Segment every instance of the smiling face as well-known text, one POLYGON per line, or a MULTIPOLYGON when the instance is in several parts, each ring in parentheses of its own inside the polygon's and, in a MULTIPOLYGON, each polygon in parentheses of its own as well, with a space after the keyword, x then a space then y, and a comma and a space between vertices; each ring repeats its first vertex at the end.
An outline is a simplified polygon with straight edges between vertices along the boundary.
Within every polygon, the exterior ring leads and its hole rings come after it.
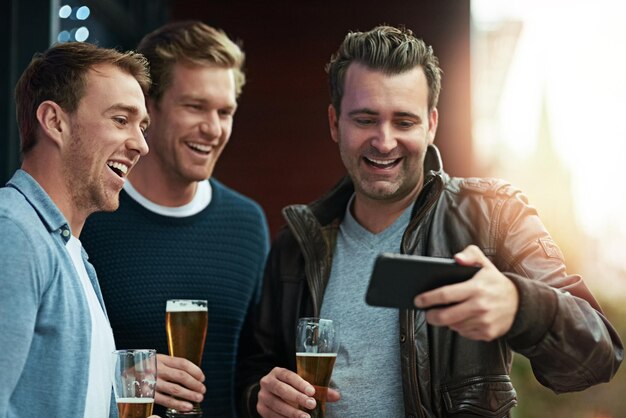
POLYGON ((436 109, 428 111, 428 88, 425 76, 421 66, 394 76, 370 69, 360 63, 351 63, 346 73, 343 97, 341 103, 341 114, 337 115, 333 106, 328 109, 332 140, 338 143, 342 160, 355 186, 356 198, 361 201, 396 202, 405 199, 414 199, 421 189, 423 180, 423 163, 427 147, 434 140, 438 115, 436 109))
POLYGON ((77 110, 69 115, 69 140, 62 153, 63 174, 73 205, 79 210, 88 214, 97 211, 113 211, 119 206, 119 193, 123 186, 127 174, 141 156, 149 152, 143 134, 148 124, 148 119, 144 96, 140 86, 134 77, 115 66, 107 64, 94 66, 86 75, 85 92, 79 103, 77 110))
POLYGON ((148 106, 152 122, 147 135, 152 152, 142 163, 149 163, 154 175, 171 187, 186 188, 194 186, 196 182, 210 178, 218 160, 230 137, 234 115, 237 105, 236 100, 235 79, 233 70, 209 65, 195 65, 178 63, 173 66, 171 83, 157 104, 149 99, 148 106))

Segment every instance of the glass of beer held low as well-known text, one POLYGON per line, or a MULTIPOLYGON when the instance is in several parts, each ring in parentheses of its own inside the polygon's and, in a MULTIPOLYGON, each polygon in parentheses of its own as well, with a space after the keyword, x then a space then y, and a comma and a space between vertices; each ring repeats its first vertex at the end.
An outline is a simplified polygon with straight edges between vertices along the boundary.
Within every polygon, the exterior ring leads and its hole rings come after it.
POLYGON ((336 321, 325 319, 308 317, 310 318, 299 318, 296 335, 296 359, 298 375, 310 383, 315 389, 314 397, 317 405, 313 411, 307 410, 312 418, 325 417, 326 398, 329 384, 339 345, 338 325, 336 321))
POLYGON ((153 410, 157 372, 156 351, 151 349, 135 349, 133 350, 117 350, 112 353, 114 366, 112 378, 115 397, 120 418, 146 418, 152 415, 153 410))
MULTIPOLYGON (((168 300, 166 307, 166 330, 168 342, 169 356, 185 358, 189 360, 200 367, 202 359, 207 331, 208 321, 208 305, 207 300, 188 300, 179 299, 175 300, 168 300)), ((168 418, 191 417, 202 417, 202 411, 199 403, 193 403, 194 406, 192 411, 184 412, 169 408, 165 411, 168 418)))

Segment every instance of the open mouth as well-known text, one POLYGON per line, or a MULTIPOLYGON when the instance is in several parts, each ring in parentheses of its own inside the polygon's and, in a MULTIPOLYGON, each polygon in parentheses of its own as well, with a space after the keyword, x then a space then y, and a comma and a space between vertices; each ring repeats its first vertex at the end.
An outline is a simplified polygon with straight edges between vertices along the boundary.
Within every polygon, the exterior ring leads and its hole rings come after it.
POLYGON ((394 167, 398 165, 401 161, 403 157, 392 159, 374 159, 366 157, 363 157, 364 162, 368 165, 378 169, 389 169, 394 167))
POLYGON ((212 148, 212 146, 198 143, 188 142, 185 144, 194 151, 204 155, 208 155, 210 152, 212 148))
POLYGON ((107 166, 118 176, 123 178, 128 173, 129 167, 126 165, 122 163, 113 161, 107 161, 107 166))

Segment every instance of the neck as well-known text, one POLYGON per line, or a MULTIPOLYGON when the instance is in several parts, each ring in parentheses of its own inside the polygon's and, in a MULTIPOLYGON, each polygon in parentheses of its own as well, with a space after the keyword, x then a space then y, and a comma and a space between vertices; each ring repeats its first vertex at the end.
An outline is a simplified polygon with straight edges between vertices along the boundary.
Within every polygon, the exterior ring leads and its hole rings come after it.
POLYGON ((395 222, 409 206, 413 204, 421 188, 421 186, 411 193, 397 200, 391 201, 374 200, 356 192, 355 198, 351 210, 354 217, 362 227, 375 234, 382 232, 395 222))
POLYGON ((24 158, 21 168, 37 181, 66 219, 74 236, 79 237, 87 217, 91 212, 86 209, 82 209, 76 206, 72 200, 72 195, 65 181, 61 170, 55 168, 60 166, 54 163, 55 157, 50 155, 46 158, 38 157, 32 154, 36 153, 36 150, 32 150, 30 154, 24 158))
POLYGON ((182 206, 192 201, 195 195, 197 188, 197 182, 174 177, 163 172, 157 164, 156 159, 144 157, 138 163, 130 173, 128 178, 131 182, 133 187, 143 196, 156 204, 168 207, 177 207, 182 206))

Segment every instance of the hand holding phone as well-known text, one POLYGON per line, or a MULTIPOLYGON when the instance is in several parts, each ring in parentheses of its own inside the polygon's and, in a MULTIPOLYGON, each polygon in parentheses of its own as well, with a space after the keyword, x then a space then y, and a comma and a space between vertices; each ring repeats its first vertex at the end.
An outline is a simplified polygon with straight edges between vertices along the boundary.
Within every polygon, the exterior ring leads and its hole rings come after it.
POLYGON ((401 254, 382 253, 376 259, 365 299, 367 304, 374 306, 408 309, 415 309, 414 298, 419 294, 439 287, 461 282, 470 279, 479 271, 481 267, 471 266, 463 266, 450 259, 401 254))

